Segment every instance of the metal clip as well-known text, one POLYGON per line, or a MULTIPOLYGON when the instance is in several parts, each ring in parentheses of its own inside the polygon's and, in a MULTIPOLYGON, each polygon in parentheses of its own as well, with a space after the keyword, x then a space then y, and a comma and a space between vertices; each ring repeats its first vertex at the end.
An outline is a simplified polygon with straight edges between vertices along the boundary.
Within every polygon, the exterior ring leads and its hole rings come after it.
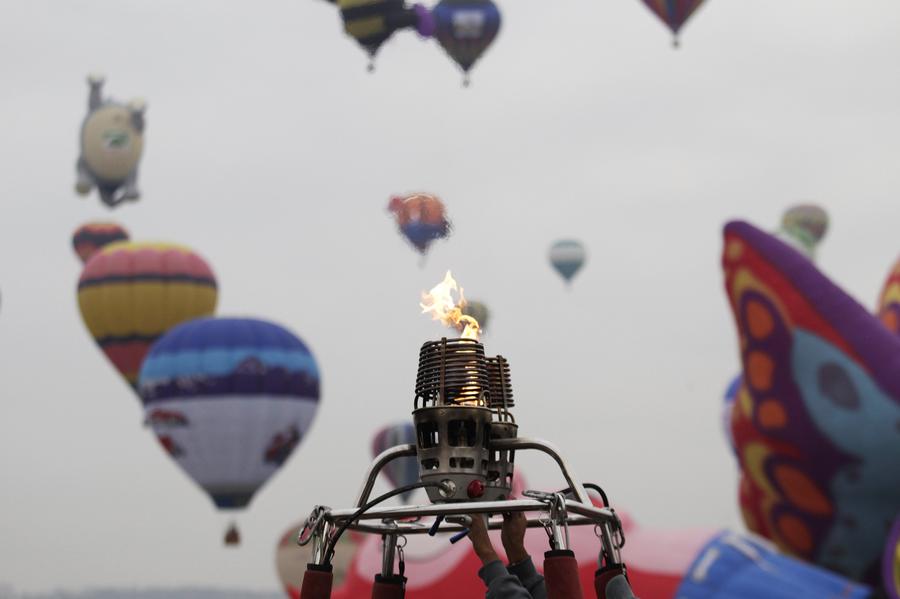
POLYGON ((324 519, 326 514, 330 512, 330 507, 319 505, 314 507, 304 523, 303 527, 299 532, 297 538, 297 544, 301 546, 307 545, 313 538, 316 532, 320 527, 324 519))

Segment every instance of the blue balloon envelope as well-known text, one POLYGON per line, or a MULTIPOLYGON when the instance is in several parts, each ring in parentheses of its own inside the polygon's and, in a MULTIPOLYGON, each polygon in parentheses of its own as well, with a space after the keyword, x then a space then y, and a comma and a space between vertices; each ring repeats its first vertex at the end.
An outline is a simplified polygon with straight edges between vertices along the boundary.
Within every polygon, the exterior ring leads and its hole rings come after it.
POLYGON ((870 596, 872 589, 813 565, 780 554, 772 546, 758 538, 729 532, 724 532, 713 538, 700 552, 680 585, 675 597, 683 599, 863 599, 870 596))

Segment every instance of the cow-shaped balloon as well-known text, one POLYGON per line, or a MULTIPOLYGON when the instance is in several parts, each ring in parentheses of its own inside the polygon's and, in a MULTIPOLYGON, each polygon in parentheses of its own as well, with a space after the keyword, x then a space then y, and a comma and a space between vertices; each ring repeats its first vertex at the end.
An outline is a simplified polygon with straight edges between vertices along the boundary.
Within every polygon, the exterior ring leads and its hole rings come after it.
POLYGON ((138 167, 143 148, 145 121, 145 102, 137 99, 124 104, 102 96, 104 77, 92 75, 87 78, 90 88, 87 114, 82 125, 80 137, 80 155, 76 164, 77 174, 76 191, 81 195, 86 195, 96 186, 102 202, 111 208, 127 200, 135 201, 141 196, 137 187, 138 167))

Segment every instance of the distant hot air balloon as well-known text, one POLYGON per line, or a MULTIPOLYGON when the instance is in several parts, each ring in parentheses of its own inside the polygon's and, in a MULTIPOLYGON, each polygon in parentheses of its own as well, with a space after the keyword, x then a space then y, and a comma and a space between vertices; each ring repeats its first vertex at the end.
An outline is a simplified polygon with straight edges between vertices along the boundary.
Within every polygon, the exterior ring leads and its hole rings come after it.
POLYGON ((487 305, 482 302, 474 300, 467 300, 463 313, 475 319, 479 323, 480 329, 482 332, 486 330, 490 319, 490 311, 487 305))
MULTIPOLYGON (((312 543, 304 546, 297 545, 297 535, 304 524, 298 523, 287 530, 280 539, 276 548, 276 566, 279 579, 285 592, 290 599, 300 599, 300 589, 307 563, 311 562, 312 548, 312 543)), ((347 531, 337 542, 334 555, 331 563, 333 568, 333 590, 339 591, 343 583, 357 548, 362 539, 363 535, 354 531, 347 531)))
POLYGON ((829 221, 828 214, 822 207, 812 204, 801 204, 792 207, 785 212, 782 218, 780 233, 780 237, 800 249, 811 258, 815 258, 815 251, 827 232, 829 221))
POLYGON ((345 32, 356 40, 370 56, 369 70, 374 70, 374 59, 382 44, 397 31, 404 28, 416 28, 421 36, 430 37, 434 30, 434 23, 430 11, 424 6, 417 4, 411 7, 405 4, 404 0, 336 0, 345 28, 345 32))
MULTIPOLYGON (((373 458, 388 448, 403 444, 416 444, 416 434, 414 425, 408 421, 387 426, 379 430, 372 439, 372 454, 373 458)), ((410 485, 418 481, 419 477, 419 469, 417 461, 414 457, 395 459, 382 470, 394 488, 410 485)), ((408 502, 414 491, 410 491, 401 495, 403 502, 408 502)))
POLYGON ((556 271, 569 283, 581 268, 586 260, 586 250, 581 242, 574 240, 561 240, 554 243, 551 247, 549 253, 549 260, 556 271))
POLYGON ((700 6, 704 0, 643 0, 644 4, 673 32, 673 46, 678 47, 678 36, 681 29, 686 22, 700 6))
POLYGON ((305 344, 287 329, 267 321, 243 318, 203 318, 184 323, 172 329, 152 347, 141 369, 139 390, 144 404, 146 421, 157 436, 162 446, 192 480, 207 492, 220 510, 239 510, 248 506, 257 490, 278 470, 304 438, 317 411, 320 391, 319 374, 315 359, 305 344))
POLYGON ((435 36, 448 55, 461 67, 464 73, 464 85, 468 85, 470 69, 494 40, 500 29, 501 17, 499 10, 492 0, 441 0, 435 7, 433 11, 436 28, 435 36))
POLYGON ((142 155, 145 123, 144 113, 146 108, 143 100, 133 100, 126 105, 102 96, 103 77, 93 75, 88 78, 90 89, 87 115, 83 121, 80 137, 81 154, 77 162, 77 182, 75 188, 80 195, 87 195, 95 186, 104 204, 112 208, 124 201, 139 199, 140 195, 137 186, 138 166, 142 155))
POLYGON ((388 210, 393 213, 397 224, 401 232, 414 247, 422 254, 426 254, 431 244, 434 240, 447 237, 452 227, 446 217, 445 208, 441 200, 433 195, 421 193, 404 196, 396 196, 391 199, 388 210))
POLYGON ((173 326, 190 319, 213 314, 217 299, 217 286, 213 272, 204 259, 187 247, 164 243, 118 242, 107 246, 89 259, 82 272, 78 285, 78 302, 83 320, 93 338, 126 381, 135 389, 141 364, 152 343, 173 326))
POLYGON ((83 263, 86 263, 92 255, 110 243, 129 240, 129 234, 120 224, 109 222, 90 222, 79 227, 74 233, 72 239, 73 248, 83 263))

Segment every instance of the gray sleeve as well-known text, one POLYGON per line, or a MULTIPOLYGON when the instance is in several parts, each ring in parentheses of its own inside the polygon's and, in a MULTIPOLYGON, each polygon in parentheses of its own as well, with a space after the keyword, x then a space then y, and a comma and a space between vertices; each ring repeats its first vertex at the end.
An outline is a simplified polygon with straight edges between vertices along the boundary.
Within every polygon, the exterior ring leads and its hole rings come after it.
POLYGON ((625 576, 620 574, 611 579, 607 584, 606 589, 606 597, 609 599, 635 599, 635 596, 625 576))
POLYGON ((532 599, 532 595, 524 588, 518 577, 510 574, 500 561, 496 560, 485 565, 479 570, 479 575, 487 586, 486 599, 532 599))
POLYGON ((543 576, 538 573, 534 565, 530 556, 524 560, 515 564, 510 564, 507 568, 510 574, 516 575, 525 589, 529 591, 533 599, 547 599, 547 594, 543 576))

